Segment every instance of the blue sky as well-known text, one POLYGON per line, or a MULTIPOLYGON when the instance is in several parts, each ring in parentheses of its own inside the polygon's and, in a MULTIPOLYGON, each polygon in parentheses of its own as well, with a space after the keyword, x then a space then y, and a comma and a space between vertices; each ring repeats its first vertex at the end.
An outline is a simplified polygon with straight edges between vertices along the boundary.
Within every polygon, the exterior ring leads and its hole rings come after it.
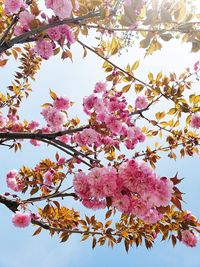
MULTIPOLYGON (((0 205, 0 234, 1 238, 0 247, 0 267, 36 267, 79 267, 98 267, 103 266, 107 267, 114 266, 119 267, 123 265, 127 267, 151 267, 156 266, 169 267, 200 267, 200 246, 193 249, 188 248, 179 243, 174 249, 170 242, 157 242, 152 250, 148 251, 142 247, 137 249, 133 248, 127 255, 122 245, 117 246, 113 249, 105 247, 97 247, 93 252, 90 242, 80 242, 80 236, 73 236, 67 243, 60 243, 56 237, 51 238, 45 230, 41 235, 34 237, 31 236, 34 231, 33 227, 22 230, 14 227, 11 222, 11 213, 4 207, 0 205)), ((82 114, 81 103, 84 96, 90 94, 96 81, 103 80, 105 76, 101 69, 102 61, 89 53, 87 58, 82 61, 82 48, 74 44, 74 62, 72 63, 68 60, 62 61, 57 57, 53 58, 49 61, 43 63, 41 70, 38 74, 35 83, 32 83, 33 92, 28 100, 24 102, 21 108, 20 113, 22 119, 37 119, 42 121, 40 115, 40 105, 45 102, 49 101, 48 92, 50 88, 61 94, 68 96, 72 101, 76 102, 71 113, 76 114, 84 120, 85 118, 82 114)), ((137 60, 141 59, 140 67, 136 73, 139 78, 146 79, 146 74, 150 71, 154 73, 161 71, 164 73, 173 72, 182 72, 186 66, 192 66, 199 59, 199 55, 190 53, 190 47, 187 45, 181 45, 179 41, 174 41, 164 47, 161 52, 157 52, 152 56, 144 59, 144 52, 134 47, 122 56, 112 59, 123 67, 128 63, 132 63, 137 60)), ((200 185, 198 163, 199 165, 199 158, 187 158, 175 162, 169 159, 164 158, 159 162, 157 172, 161 175, 169 176, 173 175, 178 171, 180 176, 185 178, 181 186, 181 190, 187 194, 184 197, 186 202, 185 207, 195 213, 198 218, 200 218, 199 204, 199 191, 200 185)), ((5 148, 1 148, 0 160, 1 180, 1 192, 6 191, 5 182, 5 176, 7 171, 14 168, 18 169, 24 164, 31 167, 44 157, 53 157, 56 151, 43 146, 40 148, 35 148, 26 144, 22 152, 13 153, 5 148)), ((1 89, 9 84, 15 65, 12 61, 8 67, 0 70, 0 74, 2 78, 1 89)), ((199 90, 198 84, 194 84, 194 90, 198 92, 199 90)), ((71 204, 66 199, 66 205, 71 204)), ((130 102, 135 100, 130 98, 130 102)))

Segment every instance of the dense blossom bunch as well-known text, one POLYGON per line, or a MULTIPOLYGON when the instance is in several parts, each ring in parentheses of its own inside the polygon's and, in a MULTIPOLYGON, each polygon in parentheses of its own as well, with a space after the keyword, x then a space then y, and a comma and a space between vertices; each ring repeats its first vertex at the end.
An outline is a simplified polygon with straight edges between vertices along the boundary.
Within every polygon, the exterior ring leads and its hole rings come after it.
MULTIPOLYGON (((57 1, 47 0, 45 1, 46 7, 52 9, 57 17, 53 16, 50 18, 43 12, 39 18, 40 12, 36 15, 31 13, 28 9, 28 7, 24 1, 20 0, 14 1, 16 0, 6 0, 5 3, 4 9, 7 14, 14 14, 19 13, 17 23, 14 28, 14 35, 18 36, 31 30, 33 26, 31 26, 33 22, 38 20, 43 24, 48 24, 52 22, 59 20, 57 19, 62 19, 70 17, 73 9, 76 10, 79 8, 78 1, 74 1, 74 8, 71 0, 55 0, 57 1)), ((58 45, 63 47, 65 39, 70 45, 75 42, 75 38, 73 32, 69 26, 64 24, 60 26, 54 27, 47 29, 46 33, 40 40, 36 41, 34 49, 32 51, 37 54, 44 59, 48 60, 53 54, 54 50, 56 47, 55 41, 58 45)))
POLYGON ((135 101, 135 107, 140 110, 140 109, 144 109, 147 108, 148 104, 146 97, 142 96, 138 96, 135 101))
POLYGON ((58 97, 54 100, 53 104, 43 109, 41 113, 45 119, 47 123, 48 129, 48 131, 58 131, 62 130, 63 125, 67 122, 67 118, 65 113, 62 111, 66 111, 70 106, 70 103, 67 97, 58 97))
POLYGON ((190 247, 195 247, 197 244, 198 240, 197 235, 196 235, 190 231, 189 230, 186 230, 182 231, 182 242, 186 245, 190 247))
POLYGON ((164 177, 160 178, 144 163, 139 163, 133 159, 120 165, 118 171, 112 167, 93 168, 87 175, 82 171, 76 174, 73 182, 75 190, 79 197, 81 198, 83 205, 94 209, 106 207, 106 198, 109 197, 112 199, 112 206, 117 208, 121 212, 130 214, 131 213, 135 215, 149 223, 155 223, 162 218, 162 214, 159 213, 156 208, 162 206, 164 207, 168 205, 171 199, 173 191, 173 183, 168 179, 164 177))
POLYGON ((169 157, 176 158, 176 151, 181 145, 180 156, 198 154, 199 138, 196 133, 188 130, 187 125, 200 130, 200 119, 199 110, 200 96, 195 94, 189 96, 189 105, 183 95, 184 90, 190 88, 190 82, 185 80, 195 73, 197 81, 200 68, 199 59, 193 66, 193 74, 188 70, 178 78, 172 73, 167 77, 160 72, 155 78, 151 71, 148 75, 149 83, 135 77, 135 71, 139 65, 139 61, 128 65, 123 69, 111 62, 110 57, 120 52, 122 48, 130 46, 135 32, 138 37, 143 31, 151 33, 142 36, 139 47, 146 48, 146 56, 161 48, 163 42, 174 37, 174 32, 170 30, 165 34, 165 29, 173 29, 174 23, 183 24, 177 30, 185 41, 192 43, 192 50, 199 50, 198 43, 195 35, 198 30, 198 23, 190 19, 198 16, 189 13, 185 1, 179 1, 176 6, 166 1, 159 1, 156 10, 154 1, 136 0, 110 1, 43 0, 47 10, 41 11, 39 1, 5 0, 1 2, 1 43, 0 66, 4 66, 11 55, 21 63, 7 94, 0 94, 0 108, 6 107, 8 111, 7 116, 0 112, 0 130, 2 138, 0 144, 15 150, 21 149, 23 139, 29 139, 31 144, 36 147, 43 142, 55 147, 68 155, 68 158, 60 157, 56 152, 55 163, 49 159, 43 160, 32 169, 24 166, 19 170, 10 170, 6 176, 7 187, 15 192, 30 192, 30 198, 23 199, 15 193, 7 192, 0 196, 0 202, 15 213, 12 220, 14 225, 21 228, 26 227, 31 223, 40 226, 33 235, 40 233, 42 228, 49 230, 51 234, 58 232, 63 242, 73 233, 81 233, 85 241, 90 235, 93 239, 93 248, 97 243, 104 244, 107 238, 110 246, 123 240, 127 251, 132 244, 141 245, 144 239, 147 248, 151 247, 158 234, 162 234, 164 239, 170 237, 174 246, 177 239, 190 247, 196 246, 199 221, 189 212, 182 211, 182 194, 176 186, 181 180, 176 176, 172 178, 160 177, 145 163, 136 161, 137 156, 154 166, 159 157, 158 151, 170 151, 169 157), (21 120, 18 114, 18 109, 23 98, 30 94, 29 78, 33 79, 40 66, 42 59, 47 60, 61 52, 61 59, 70 58, 72 61, 71 45, 77 41, 84 49, 84 58, 88 50, 105 60, 103 67, 108 74, 106 80, 112 84, 110 90, 107 83, 100 81, 96 83, 92 94, 83 100, 83 109, 88 117, 88 124, 79 126, 80 119, 68 118, 68 110, 72 104, 67 97, 58 97, 54 91, 49 92, 54 103, 45 103, 41 113, 46 123, 43 127, 36 121, 21 120), (122 215, 120 221, 115 224, 110 220, 105 222, 97 222, 94 215, 80 220, 79 213, 61 206, 59 200, 70 196, 79 201, 86 207, 92 209, 108 209, 105 216, 105 221, 118 210, 122 215), (154 121, 145 115, 147 110, 159 101, 161 97, 176 105, 167 112, 156 112, 154 121), (145 147, 140 151, 133 151, 139 142, 144 142, 146 136, 162 136, 165 129, 168 134, 165 139, 167 146, 155 142, 155 148, 145 147), (96 48, 82 42, 81 36, 87 36, 92 27, 101 35, 96 48), (46 201, 46 206, 38 209, 39 215, 30 212, 28 207, 38 201, 46 201), (136 94, 140 92, 144 95, 135 96, 133 103, 128 104, 125 94, 131 89, 135 89, 136 94), (178 129, 181 112, 188 113, 184 130, 178 129), (73 175, 73 185, 64 190, 66 178, 73 175), (149 129, 145 125, 141 130, 136 124, 139 119, 149 122, 149 129), (131 150, 133 158, 129 160, 123 153, 124 148, 131 150), (169 115, 175 117, 167 122, 159 120, 169 115), (90 168, 87 173, 83 171, 82 164, 90 168), (153 24, 157 35, 151 34, 153 24), (108 160, 109 164, 103 166, 103 160, 108 160), (120 90, 117 85, 122 85, 120 90))
POLYGON ((61 26, 50 28, 47 30, 47 34, 49 38, 41 41, 36 42, 35 51, 36 53, 44 59, 48 60, 53 54, 53 51, 56 46, 54 41, 58 42, 62 39, 64 40, 66 39, 69 44, 73 44, 75 42, 75 38, 73 33, 69 26, 65 25, 61 25, 61 26))
MULTIPOLYGON (((94 94, 84 98, 83 104, 84 108, 84 112, 89 115, 95 115, 96 121, 98 125, 104 127, 109 130, 109 134, 110 140, 106 137, 102 139, 102 142, 106 144, 106 143, 111 144, 117 145, 119 143, 119 139, 124 142, 127 149, 133 149, 138 142, 144 142, 145 138, 140 129, 134 125, 129 114, 127 101, 121 92, 111 92, 106 90, 106 84, 101 82, 100 82, 95 85, 94 94), (98 93, 102 93, 102 97, 98 97, 98 93)), ((98 139, 97 135, 95 139, 98 139)))

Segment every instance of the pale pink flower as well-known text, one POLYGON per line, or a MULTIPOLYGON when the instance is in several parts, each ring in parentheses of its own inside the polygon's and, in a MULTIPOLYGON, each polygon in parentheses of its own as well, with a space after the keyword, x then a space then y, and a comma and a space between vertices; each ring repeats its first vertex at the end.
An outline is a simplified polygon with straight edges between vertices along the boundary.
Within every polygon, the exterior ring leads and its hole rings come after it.
POLYGON ((17 24, 14 29, 14 34, 18 36, 19 35, 23 34, 23 33, 28 31, 30 30, 30 26, 31 22, 35 19, 35 16, 29 12, 27 11, 21 11, 19 15, 19 19, 17 24))
POLYGON ((14 29, 14 34, 17 36, 22 35, 24 32, 25 31, 23 26, 21 25, 16 25, 14 29))
POLYGON ((69 136, 65 135, 64 136, 60 136, 56 138, 58 140, 64 143, 68 143, 70 139, 69 136))
POLYGON ((31 222, 31 215, 30 213, 26 213, 16 212, 13 217, 12 219, 12 223, 17 227, 23 228, 29 226, 29 225, 31 222))
POLYGON ((104 122, 106 119, 107 118, 107 114, 105 112, 101 112, 97 114, 99 115, 96 116, 96 120, 102 122, 104 122))
POLYGON ((74 176, 73 183, 74 189, 78 196, 79 196, 84 199, 88 199, 89 196, 90 198, 90 189, 88 181, 88 179, 87 175, 83 172, 81 172, 83 171, 79 172, 74 176))
POLYGON ((30 24, 35 18, 35 16, 29 12, 27 11, 22 11, 21 13, 20 11, 19 17, 19 21, 22 25, 22 26, 26 25, 30 26, 30 24))
POLYGON ((104 100, 97 98, 99 99, 96 99, 94 106, 94 111, 97 113, 101 112, 105 109, 105 105, 103 101, 104 100))
POLYGON ((88 111, 92 109, 97 101, 97 99, 98 99, 96 95, 93 94, 89 96, 84 98, 83 101, 83 105, 86 111, 88 111))
POLYGON ((75 0, 74 7, 74 11, 78 11, 79 7, 79 3, 78 0, 75 0))
POLYGON ((29 123, 27 128, 30 130, 34 130, 39 126, 39 122, 35 121, 32 121, 29 123))
POLYGON ((22 0, 5 0, 5 12, 9 14, 9 13, 13 13, 15 14, 19 12, 22 6, 23 8, 24 4, 24 1, 22 0))
POLYGON ((4 116, 4 115, 0 113, 0 128, 4 128, 8 122, 8 118, 4 116))
POLYGON ((53 6, 53 1, 55 0, 45 0, 45 4, 47 8, 51 8, 52 10, 53 6))
POLYGON ((138 109, 145 109, 148 105, 148 103, 146 97, 142 96, 138 96, 135 101, 135 107, 138 109))
POLYGON ((196 114, 192 116, 190 124, 193 128, 195 128, 199 129, 200 127, 200 115, 198 114, 196 114))
POLYGON ((182 242, 186 245, 190 247, 195 247, 197 244, 198 240, 197 235, 193 234, 192 232, 188 230, 184 230, 183 232, 182 230, 182 242))
POLYGON ((18 171, 16 170, 11 170, 7 173, 6 180, 7 184, 8 188, 9 188, 14 191, 16 192, 20 192, 22 190, 23 186, 23 184, 18 177, 18 171))
POLYGON ((53 54, 53 49, 52 44, 48 41, 42 40, 44 41, 39 41, 36 43, 36 47, 35 47, 37 54, 43 58, 44 59, 48 60, 53 54))
POLYGON ((70 102, 68 98, 66 97, 59 97, 55 99, 53 103, 54 108, 58 109, 59 110, 67 110, 70 106, 70 102))
POLYGON ((98 82, 95 84, 94 93, 96 93, 105 92, 106 90, 107 84, 104 82, 98 82))
POLYGON ((104 170, 103 168, 98 168, 96 167, 94 168, 89 172, 88 177, 88 183, 93 186, 101 181, 103 169, 104 170))
POLYGON ((58 110, 57 110, 53 107, 46 107, 48 108, 44 108, 41 113, 44 117, 47 122, 48 126, 52 128, 54 130, 58 130, 58 128, 62 126, 66 121, 66 115, 62 112, 58 110))
POLYGON ((34 139, 31 139, 30 142, 33 146, 38 147, 41 145, 40 142, 34 139))
POLYGON ((200 61, 198 60, 194 65, 194 71, 198 71, 200 67, 200 61))
POLYGON ((61 33, 60 32, 59 27, 52 27, 54 28, 49 28, 47 31, 47 33, 50 39, 54 41, 58 41, 61 37, 61 33))
POLYGON ((11 179, 15 178, 18 174, 18 171, 14 169, 12 170, 10 170, 7 174, 7 179, 11 179))
POLYGON ((124 5, 126 6, 130 6, 132 1, 133 0, 124 0, 124 5))
POLYGON ((74 141, 80 145, 83 146, 87 145, 91 146, 94 145, 98 146, 101 142, 100 143, 101 139, 100 134, 98 133, 93 129, 85 129, 81 132, 77 133, 74 137, 74 141))
POLYGON ((112 199, 113 203, 112 202, 113 207, 115 207, 121 212, 125 213, 129 213, 131 202, 130 197, 128 195, 124 195, 120 194, 118 195, 114 198, 112 199))
POLYGON ((122 129, 122 125, 120 121, 116 119, 117 118, 113 115, 111 115, 107 117, 105 121, 108 126, 108 127, 112 132, 116 134, 119 133, 120 133, 121 129, 122 129))
POLYGON ((106 208, 106 202, 105 200, 89 199, 84 199, 82 202, 82 203, 85 207, 93 209, 93 210, 102 209, 106 208))
POLYGON ((71 16, 72 9, 72 7, 73 9, 71 0, 45 0, 45 4, 47 8, 51 8, 54 12, 56 16, 57 16, 61 19, 63 19, 67 18, 71 16))
POLYGON ((44 174, 44 183, 43 181, 44 185, 49 186, 51 186, 53 182, 53 178, 55 171, 52 169, 51 169, 44 174))
POLYGON ((146 222, 145 223, 153 224, 158 222, 163 217, 164 216, 155 209, 150 209, 148 213, 146 214, 145 215, 142 219, 146 222))
POLYGON ((75 38, 73 33, 71 29, 68 25, 63 25, 59 26, 60 35, 61 34, 66 38, 69 43, 69 44, 73 44, 75 42, 75 38))

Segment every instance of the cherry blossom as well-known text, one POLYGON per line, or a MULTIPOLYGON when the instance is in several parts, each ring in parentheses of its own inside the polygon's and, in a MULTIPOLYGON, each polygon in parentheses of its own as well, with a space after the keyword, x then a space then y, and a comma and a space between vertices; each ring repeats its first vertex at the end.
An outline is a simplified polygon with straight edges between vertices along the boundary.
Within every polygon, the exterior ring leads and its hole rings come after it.
POLYGON ((192 232, 188 230, 184 230, 183 232, 182 230, 182 241, 186 246, 191 247, 195 247, 197 244, 198 240, 197 235, 193 234, 192 232))
POLYGON ((191 119, 190 125, 194 128, 199 129, 200 127, 200 115, 198 114, 194 114, 191 119))
POLYGON ((145 109, 148 105, 148 103, 146 97, 142 96, 138 96, 135 101, 135 107, 138 109, 145 109))
POLYGON ((26 213, 16 212, 13 217, 12 220, 12 224, 13 222, 14 226, 21 228, 23 228, 28 227, 31 221, 31 215, 30 213, 26 213))
POLYGON ((14 14, 19 12, 22 7, 24 7, 25 3, 23 0, 5 0, 5 12, 9 14, 10 13, 14 13, 14 14))

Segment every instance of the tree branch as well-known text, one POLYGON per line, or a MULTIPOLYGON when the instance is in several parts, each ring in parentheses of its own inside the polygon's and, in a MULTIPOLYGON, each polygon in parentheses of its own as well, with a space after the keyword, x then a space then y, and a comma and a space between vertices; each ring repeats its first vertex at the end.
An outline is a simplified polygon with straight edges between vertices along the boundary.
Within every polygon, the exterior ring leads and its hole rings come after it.
POLYGON ((18 201, 13 200, 9 200, 9 199, 1 195, 0 196, 0 203, 4 205, 13 212, 16 212, 18 210, 18 206, 20 205, 18 201))
POLYGON ((86 48, 97 55, 98 56, 107 62, 115 68, 119 70, 125 74, 133 79, 133 80, 138 82, 151 89, 154 89, 150 84, 146 83, 138 78, 137 78, 129 73, 129 72, 126 71, 112 62, 107 58, 101 55, 94 49, 82 42, 83 41, 77 40, 78 43, 84 48, 86 48))
POLYGON ((23 200, 20 202, 24 204, 37 202, 51 199, 52 198, 56 198, 71 197, 76 197, 78 196, 74 193, 66 193, 58 192, 60 193, 55 193, 43 196, 38 197, 34 197, 24 200, 23 200))
MULTIPOLYGON (((187 33, 191 33, 193 32, 198 33, 200 30, 198 29, 191 29, 187 31, 185 29, 184 32, 180 29, 178 27, 174 28, 175 27, 167 29, 165 28, 160 29, 152 28, 147 29, 143 28, 114 28, 106 27, 99 25, 93 25, 81 23, 83 24, 80 24, 87 28, 95 29, 99 29, 110 32, 149 32, 157 34, 162 34, 168 32, 172 32, 187 33)), ((191 24, 192 26, 195 25, 200 24, 200 22, 192 22, 191 24)), ((183 27, 185 25, 178 25, 179 27, 183 27)))
POLYGON ((56 138, 64 135, 71 134, 78 132, 79 132, 90 127, 91 126, 87 125, 85 126, 73 129, 67 129, 62 131, 51 133, 44 133, 38 132, 34 133, 26 132, 0 132, 0 138, 13 139, 30 139, 45 138, 51 140, 55 139, 56 138))
POLYGON ((84 231, 72 229, 64 228, 60 228, 52 227, 47 224, 40 221, 34 220, 33 219, 31 220, 32 224, 37 225, 41 227, 46 230, 52 230, 58 232, 65 232, 70 234, 74 233, 78 234, 82 234, 99 235, 103 235, 103 233, 102 232, 92 231, 84 231))
POLYGON ((27 39, 48 29, 53 27, 62 25, 67 24, 74 24, 79 25, 79 23, 88 19, 92 18, 96 18, 100 17, 100 12, 92 12, 88 14, 80 17, 74 18, 68 18, 61 21, 60 20, 49 23, 50 24, 43 25, 25 33, 21 35, 14 38, 7 42, 4 42, 0 47, 0 53, 4 52, 9 49, 16 44, 22 43, 26 42, 27 39))

